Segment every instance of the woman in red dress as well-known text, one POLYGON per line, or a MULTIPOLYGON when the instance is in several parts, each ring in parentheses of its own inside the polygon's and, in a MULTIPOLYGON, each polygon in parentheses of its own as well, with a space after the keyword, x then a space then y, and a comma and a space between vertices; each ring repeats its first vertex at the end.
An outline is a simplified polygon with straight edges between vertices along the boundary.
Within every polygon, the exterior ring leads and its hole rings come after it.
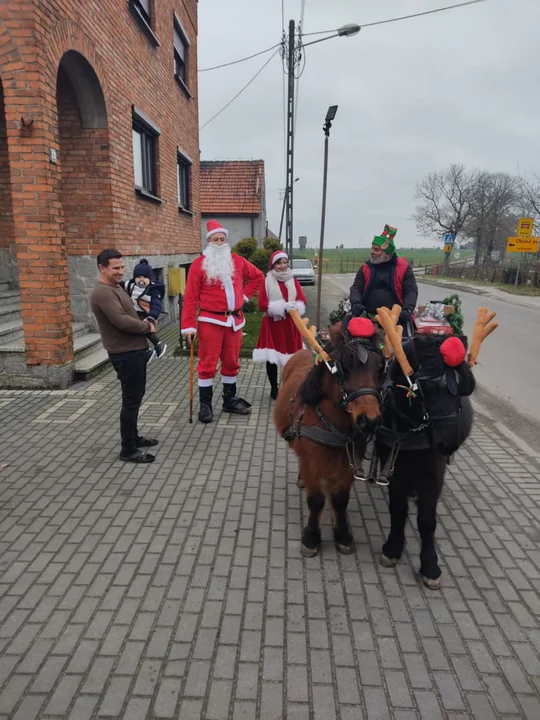
POLYGON ((259 308, 264 314, 253 358, 254 362, 266 362, 267 375, 271 386, 271 398, 276 399, 278 391, 278 367, 283 367, 291 356, 303 347, 302 336, 287 312, 294 307, 302 316, 306 308, 306 301, 301 287, 288 265, 288 256, 283 250, 277 250, 270 257, 270 266, 265 282, 259 290, 258 299, 259 308))

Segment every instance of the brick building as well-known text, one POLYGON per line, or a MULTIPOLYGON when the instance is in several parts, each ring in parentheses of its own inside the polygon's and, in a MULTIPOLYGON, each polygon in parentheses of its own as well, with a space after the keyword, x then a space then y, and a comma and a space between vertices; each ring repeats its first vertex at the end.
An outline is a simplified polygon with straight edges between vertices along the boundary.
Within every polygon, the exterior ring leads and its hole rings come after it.
MULTIPOLYGON (((95 257, 103 247, 117 247, 125 255, 128 272, 142 255, 148 258, 161 279, 167 282, 167 268, 188 265, 200 251, 199 173, 197 58, 197 0, 25 0, 0 3, 0 386, 62 387, 70 383, 75 370, 85 371, 102 356, 87 298, 97 276, 95 257)), ((166 302, 167 319, 175 316, 176 305, 172 298, 166 302)))
POLYGON ((208 219, 215 218, 229 230, 229 243, 233 245, 243 238, 252 237, 261 245, 267 234, 264 160, 233 160, 231 161, 200 161, 200 181, 201 225, 202 247, 206 247, 206 223, 208 219))

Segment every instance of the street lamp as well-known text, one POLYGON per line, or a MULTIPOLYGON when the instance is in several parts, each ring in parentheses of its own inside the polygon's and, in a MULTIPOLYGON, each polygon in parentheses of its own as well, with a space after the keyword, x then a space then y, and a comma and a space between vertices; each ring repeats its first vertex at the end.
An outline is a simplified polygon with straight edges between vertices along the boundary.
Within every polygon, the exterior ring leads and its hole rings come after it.
POLYGON ((291 260, 293 253, 293 188, 294 166, 294 115, 295 69, 299 61, 299 55, 302 49, 308 46, 337 37, 350 37, 360 32, 362 26, 352 23, 341 26, 330 35, 304 44, 300 37, 300 43, 296 46, 295 21, 290 19, 289 26, 287 57, 288 91, 287 104, 287 146, 286 163, 287 167, 286 178, 286 187, 288 191, 285 198, 285 248, 291 260))
POLYGON ((325 134, 324 149, 323 184, 321 224, 318 270, 317 298, 316 313, 316 326, 320 331, 320 311, 322 284, 322 275, 324 242, 325 221, 326 211, 327 182, 328 162, 328 146, 330 130, 338 108, 337 104, 328 108, 323 129, 325 134))

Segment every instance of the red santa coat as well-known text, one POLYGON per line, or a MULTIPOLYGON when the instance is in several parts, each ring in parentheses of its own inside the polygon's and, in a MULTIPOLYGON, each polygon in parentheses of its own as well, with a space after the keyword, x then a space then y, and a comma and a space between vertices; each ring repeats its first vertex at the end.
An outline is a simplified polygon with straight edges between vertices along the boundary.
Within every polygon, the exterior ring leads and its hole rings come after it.
POLYGON ((245 324, 245 320, 242 310, 243 304, 256 293, 264 278, 264 274, 252 264, 239 255, 233 253, 234 274, 232 278, 224 282, 218 281, 210 283, 203 268, 204 256, 198 257, 193 263, 189 271, 187 280, 182 313, 181 329, 182 333, 195 332, 197 320, 197 308, 199 308, 198 322, 204 322, 227 327, 232 327, 234 331, 240 330, 245 324), (228 315, 222 313, 235 313, 228 315))
MULTIPOLYGON (((252 356, 255 362, 268 362, 283 367, 292 355, 303 348, 302 336, 289 315, 286 311, 284 306, 288 299, 288 290, 284 282, 278 282, 283 298, 283 302, 279 301, 269 302, 265 284, 260 287, 258 298, 259 309, 265 312, 262 322, 256 346, 252 356)), ((302 315, 306 310, 306 300, 298 280, 294 278, 296 293, 296 301, 298 312, 302 315)))

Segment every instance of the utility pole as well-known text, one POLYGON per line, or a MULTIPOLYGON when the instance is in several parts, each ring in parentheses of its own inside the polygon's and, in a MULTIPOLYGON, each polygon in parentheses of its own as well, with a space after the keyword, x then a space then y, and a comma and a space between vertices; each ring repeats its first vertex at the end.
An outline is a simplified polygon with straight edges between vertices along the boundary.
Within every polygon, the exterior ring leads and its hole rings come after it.
POLYGON ((328 162, 328 147, 330 130, 338 108, 338 105, 329 107, 323 128, 325 134, 324 149, 323 186, 320 241, 319 250, 316 314, 316 326, 320 331, 320 312, 322 285, 323 254, 324 252, 324 239, 326 208, 327 186, 328 162))
POLYGON ((293 251, 293 189, 294 159, 294 94, 295 72, 295 21, 290 19, 289 26, 288 55, 288 90, 287 113, 287 147, 286 162, 287 166, 286 177, 285 217, 286 225, 286 241, 285 248, 290 260, 292 261, 293 251))

